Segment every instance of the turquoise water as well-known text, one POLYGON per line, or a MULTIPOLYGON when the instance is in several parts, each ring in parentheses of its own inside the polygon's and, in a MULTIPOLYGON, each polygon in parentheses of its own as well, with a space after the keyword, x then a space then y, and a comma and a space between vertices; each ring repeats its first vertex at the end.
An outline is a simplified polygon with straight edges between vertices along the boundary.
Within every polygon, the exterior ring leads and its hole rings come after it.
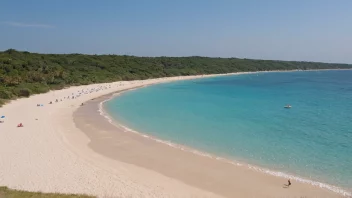
POLYGON ((309 72, 265 73, 209 78, 161 84, 126 92, 119 97, 109 101, 104 106, 112 117, 118 120, 130 128, 166 140, 230 159, 245 162, 273 170, 280 171, 317 181, 339 186, 351 192, 352 186, 352 71, 313 71, 309 72), (292 105, 291 109, 282 108, 288 103, 292 105))

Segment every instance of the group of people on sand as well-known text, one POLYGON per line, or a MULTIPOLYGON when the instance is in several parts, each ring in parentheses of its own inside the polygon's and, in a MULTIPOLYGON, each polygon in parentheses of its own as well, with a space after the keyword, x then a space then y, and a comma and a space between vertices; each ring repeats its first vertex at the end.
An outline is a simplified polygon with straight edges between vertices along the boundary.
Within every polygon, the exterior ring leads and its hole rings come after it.
MULTIPOLYGON (((62 99, 56 99, 55 102, 60 102, 66 99, 75 99, 85 94, 90 94, 94 92, 98 92, 104 90, 106 90, 112 88, 112 86, 110 85, 104 85, 106 86, 101 85, 95 88, 89 88, 76 91, 79 93, 72 93, 72 95, 66 97, 66 96, 62 99)), ((4 120, 1 120, 6 116, 1 116, 0 123, 4 123, 4 120)), ((23 127, 25 126, 21 123, 20 123, 16 126, 19 127, 23 127)), ((42 104, 38 104, 35 106, 40 107, 45 106, 42 104)), ((121 86, 122 84, 120 83, 118 84, 115 85, 117 86, 121 86)), ((51 102, 50 100, 49 104, 53 104, 52 100, 51 102)), ((83 104, 85 103, 81 103, 81 106, 85 105, 83 104)), ((38 120, 37 117, 36 120, 38 120)))
MULTIPOLYGON (((74 93, 72 93, 72 97, 69 96, 59 100, 60 99, 56 99, 55 102, 63 101, 63 99, 74 99, 79 97, 84 94, 88 94, 91 93, 96 92, 110 88, 111 88, 111 85, 107 86, 100 86, 97 88, 93 88, 85 90, 83 89, 80 91, 78 91, 78 95, 74 95, 74 93)), ((19 128, 25 126, 21 123, 20 123, 16 126, 19 128)), ((4 120, 1 120, 6 116, 1 116, 0 123, 4 123, 4 120)), ((43 104, 38 104, 35 106, 39 107, 44 106, 43 104)), ((51 102, 50 100, 49 104, 53 104, 52 100, 51 102)), ((81 103, 81 106, 85 105, 83 104, 85 103, 81 103)), ((37 118, 36 120, 38 120, 37 118)))
MULTIPOLYGON (((111 85, 107 85, 109 86, 99 86, 96 88, 84 89, 76 91, 78 92, 77 94, 73 93, 72 94, 71 96, 66 96, 62 99, 56 99, 55 102, 60 102, 66 99, 75 99, 83 95, 88 94, 95 92, 98 92, 103 90, 110 89, 111 87, 111 85)), ((53 104, 52 100, 51 102, 50 100, 49 104, 53 104)), ((118 84, 117 86, 119 86, 118 84)), ((83 106, 83 103, 82 104, 83 106)))

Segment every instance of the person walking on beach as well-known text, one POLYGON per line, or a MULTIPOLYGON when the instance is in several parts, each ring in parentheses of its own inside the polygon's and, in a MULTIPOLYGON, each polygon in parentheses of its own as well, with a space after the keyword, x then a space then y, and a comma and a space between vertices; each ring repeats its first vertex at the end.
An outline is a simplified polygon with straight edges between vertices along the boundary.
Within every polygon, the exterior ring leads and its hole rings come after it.
POLYGON ((288 183, 287 187, 289 187, 291 184, 290 178, 289 180, 288 178, 288 183))

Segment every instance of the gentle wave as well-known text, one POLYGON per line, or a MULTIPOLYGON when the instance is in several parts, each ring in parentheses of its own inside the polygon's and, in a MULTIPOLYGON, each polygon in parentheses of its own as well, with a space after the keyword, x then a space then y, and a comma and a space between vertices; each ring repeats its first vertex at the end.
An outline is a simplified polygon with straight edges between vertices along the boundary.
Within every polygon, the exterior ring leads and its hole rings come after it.
MULTIPOLYGON (((111 95, 111 97, 99 103, 99 108, 98 110, 99 114, 108 120, 108 122, 117 127, 124 129, 124 132, 131 132, 139 135, 143 137, 169 146, 175 148, 201 156, 206 157, 217 160, 237 166, 245 166, 250 169, 259 172, 267 174, 278 177, 289 179, 314 186, 329 190, 342 195, 346 197, 352 197, 352 192, 347 191, 339 187, 320 182, 307 179, 297 176, 283 172, 270 170, 265 168, 258 167, 250 164, 237 162, 220 157, 215 156, 205 152, 200 151, 181 145, 173 143, 169 141, 159 139, 149 135, 144 134, 129 128, 116 122, 104 111, 103 104, 108 101, 120 95, 125 91, 111 95)), ((130 90, 134 90, 139 88, 128 89, 130 90)))

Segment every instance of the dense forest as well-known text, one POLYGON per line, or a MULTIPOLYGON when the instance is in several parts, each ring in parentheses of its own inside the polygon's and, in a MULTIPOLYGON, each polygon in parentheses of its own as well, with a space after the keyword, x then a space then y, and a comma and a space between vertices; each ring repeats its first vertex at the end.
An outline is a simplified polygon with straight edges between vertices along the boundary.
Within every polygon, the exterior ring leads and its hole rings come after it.
POLYGON ((154 78, 163 77, 205 74, 213 74, 248 71, 287 70, 302 69, 300 70, 317 69, 333 69, 352 68, 352 65, 344 64, 334 64, 311 62, 281 61, 241 59, 237 58, 215 58, 192 56, 194 57, 143 57, 112 55, 94 55, 72 54, 42 54, 17 51, 12 49, 0 52, 0 106, 7 100, 13 99, 19 97, 27 97, 32 94, 43 93, 53 89, 60 89, 72 85, 83 85, 93 83, 102 83, 116 81, 154 78))

